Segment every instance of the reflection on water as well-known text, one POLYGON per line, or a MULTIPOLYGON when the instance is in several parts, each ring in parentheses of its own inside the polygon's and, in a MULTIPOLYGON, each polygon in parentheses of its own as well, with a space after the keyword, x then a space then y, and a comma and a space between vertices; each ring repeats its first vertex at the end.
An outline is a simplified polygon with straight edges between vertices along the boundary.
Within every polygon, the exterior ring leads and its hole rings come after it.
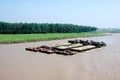
POLYGON ((120 38, 120 34, 115 34, 112 36, 97 37, 93 37, 85 38, 86 39, 91 39, 101 41, 103 41, 107 43, 107 47, 96 49, 82 53, 71 56, 66 56, 54 54, 49 55, 37 52, 37 53, 25 51, 24 49, 25 47, 34 46, 39 46, 43 44, 53 44, 57 43, 66 42, 67 39, 63 40, 46 41, 40 42, 26 43, 16 44, 12 44, 0 45, 0 80, 120 80, 120 38))

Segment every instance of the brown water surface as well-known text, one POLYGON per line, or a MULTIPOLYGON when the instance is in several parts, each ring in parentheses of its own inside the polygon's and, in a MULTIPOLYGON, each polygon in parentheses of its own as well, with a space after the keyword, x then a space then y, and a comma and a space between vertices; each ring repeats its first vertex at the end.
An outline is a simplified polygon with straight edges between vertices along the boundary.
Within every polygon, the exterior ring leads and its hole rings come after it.
POLYGON ((81 53, 71 56, 66 56, 54 54, 50 54, 50 55, 42 53, 36 52, 37 53, 33 52, 25 51, 25 48, 30 46, 31 47, 43 45, 63 43, 67 41, 69 39, 59 40, 48 41, 36 42, 27 43, 13 44, 6 44, 0 45, 0 80, 120 80, 120 34, 115 34, 111 36, 96 37, 82 38, 83 39, 91 39, 99 41, 103 41, 107 43, 107 46, 102 48, 96 49, 81 53))

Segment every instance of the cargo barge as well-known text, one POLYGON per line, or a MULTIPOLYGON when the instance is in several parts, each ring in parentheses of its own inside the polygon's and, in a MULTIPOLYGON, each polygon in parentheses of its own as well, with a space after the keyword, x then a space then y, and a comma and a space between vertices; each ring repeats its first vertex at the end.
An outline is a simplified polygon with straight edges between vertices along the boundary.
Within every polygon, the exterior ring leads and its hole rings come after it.
POLYGON ((54 54, 52 53, 67 55, 72 55, 76 54, 80 52, 87 51, 93 49, 104 47, 107 45, 103 42, 99 42, 91 40, 68 40, 68 44, 62 45, 53 45, 55 46, 50 45, 46 46, 46 45, 38 47, 32 47, 24 48, 28 51, 39 52, 50 54, 54 54))

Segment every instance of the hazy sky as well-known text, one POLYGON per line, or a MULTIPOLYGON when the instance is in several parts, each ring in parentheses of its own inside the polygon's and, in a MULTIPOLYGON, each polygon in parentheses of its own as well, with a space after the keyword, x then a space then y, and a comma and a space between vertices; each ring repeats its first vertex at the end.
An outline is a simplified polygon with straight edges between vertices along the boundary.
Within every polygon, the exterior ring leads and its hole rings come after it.
POLYGON ((120 0, 0 0, 0 21, 11 22, 29 22, 46 23, 68 23, 82 25, 95 26, 101 28, 105 27, 106 28, 112 28, 110 27, 116 28, 120 28, 120 0))

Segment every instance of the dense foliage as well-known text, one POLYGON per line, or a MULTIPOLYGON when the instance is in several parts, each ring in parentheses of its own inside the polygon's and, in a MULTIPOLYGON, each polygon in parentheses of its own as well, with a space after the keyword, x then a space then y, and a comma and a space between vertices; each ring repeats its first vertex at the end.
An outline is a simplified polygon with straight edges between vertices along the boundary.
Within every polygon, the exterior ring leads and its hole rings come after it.
POLYGON ((105 29, 98 29, 97 32, 102 32, 115 33, 120 33, 120 28, 107 28, 105 29))
POLYGON ((50 23, 52 24, 44 23, 39 24, 37 23, 14 23, 0 22, 0 33, 3 34, 21 34, 36 33, 73 33, 84 32, 88 32, 97 30, 97 29, 96 27, 86 26, 77 25, 69 24, 54 24, 50 23))

